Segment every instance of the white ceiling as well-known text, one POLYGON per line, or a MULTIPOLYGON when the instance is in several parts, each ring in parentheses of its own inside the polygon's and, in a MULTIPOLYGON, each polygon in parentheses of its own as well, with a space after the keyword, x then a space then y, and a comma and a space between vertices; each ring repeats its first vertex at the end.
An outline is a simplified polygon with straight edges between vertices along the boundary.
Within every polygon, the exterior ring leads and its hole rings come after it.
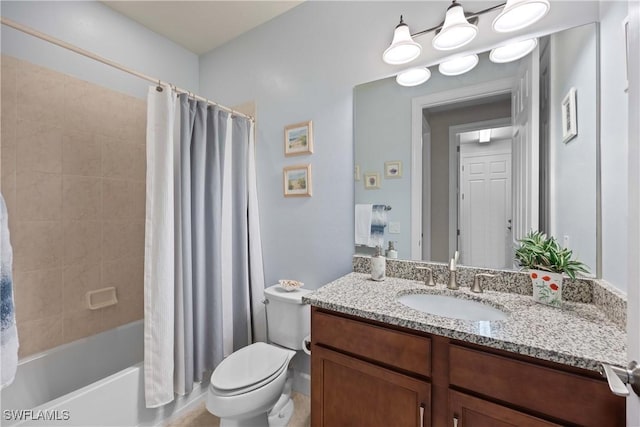
POLYGON ((273 1, 269 0, 251 1, 240 0, 230 1, 221 1, 217 0, 201 1, 182 0, 174 1, 160 1, 147 0, 143 1, 103 1, 102 3, 141 24, 151 30, 162 35, 199 55, 209 51, 266 22, 300 4, 303 1, 273 1))

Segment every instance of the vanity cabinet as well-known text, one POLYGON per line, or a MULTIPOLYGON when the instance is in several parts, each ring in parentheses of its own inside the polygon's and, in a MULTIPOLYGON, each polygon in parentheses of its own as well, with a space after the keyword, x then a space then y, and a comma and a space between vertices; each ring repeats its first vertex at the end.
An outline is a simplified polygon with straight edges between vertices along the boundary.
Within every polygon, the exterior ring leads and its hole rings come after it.
POLYGON ((610 427, 625 426, 625 399, 611 394, 605 381, 592 372, 503 351, 312 307, 311 386, 311 418, 313 427, 356 426, 486 427, 511 426, 551 426, 570 425, 610 427))

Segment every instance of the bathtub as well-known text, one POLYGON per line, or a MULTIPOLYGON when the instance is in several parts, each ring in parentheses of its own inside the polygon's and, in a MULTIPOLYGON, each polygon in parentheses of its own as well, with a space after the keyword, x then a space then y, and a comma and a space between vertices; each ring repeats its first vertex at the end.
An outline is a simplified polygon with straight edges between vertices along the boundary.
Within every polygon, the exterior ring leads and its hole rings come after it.
POLYGON ((172 403, 159 408, 146 408, 144 402, 143 363, 143 321, 138 321, 22 359, 19 363, 15 381, 0 393, 1 418, 0 426, 76 426, 80 427, 99 426, 156 426, 175 418, 178 412, 199 401, 204 396, 207 384, 194 384, 194 389, 189 395, 177 397, 172 403))

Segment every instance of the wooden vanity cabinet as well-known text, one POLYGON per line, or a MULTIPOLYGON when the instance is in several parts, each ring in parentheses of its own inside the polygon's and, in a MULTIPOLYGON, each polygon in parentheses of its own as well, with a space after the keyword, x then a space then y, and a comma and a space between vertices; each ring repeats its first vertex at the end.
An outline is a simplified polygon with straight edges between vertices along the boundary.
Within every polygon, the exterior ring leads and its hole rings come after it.
POLYGON ((311 384, 311 427, 361 426, 400 427, 483 427, 522 426, 527 427, 572 425, 600 427, 625 426, 625 399, 611 394, 605 381, 593 373, 528 357, 384 324, 312 307, 311 384))

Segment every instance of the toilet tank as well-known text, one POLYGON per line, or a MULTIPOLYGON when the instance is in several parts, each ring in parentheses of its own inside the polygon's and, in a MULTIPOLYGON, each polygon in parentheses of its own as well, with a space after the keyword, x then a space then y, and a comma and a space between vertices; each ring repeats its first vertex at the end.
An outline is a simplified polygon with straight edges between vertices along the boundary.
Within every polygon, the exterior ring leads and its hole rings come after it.
POLYGON ((310 334, 310 306, 302 303, 302 296, 311 290, 299 289, 292 291, 285 291, 278 284, 264 289, 265 298, 268 302, 265 307, 267 319, 268 337, 269 342, 294 350, 298 350, 302 349, 302 342, 305 337, 310 334))

